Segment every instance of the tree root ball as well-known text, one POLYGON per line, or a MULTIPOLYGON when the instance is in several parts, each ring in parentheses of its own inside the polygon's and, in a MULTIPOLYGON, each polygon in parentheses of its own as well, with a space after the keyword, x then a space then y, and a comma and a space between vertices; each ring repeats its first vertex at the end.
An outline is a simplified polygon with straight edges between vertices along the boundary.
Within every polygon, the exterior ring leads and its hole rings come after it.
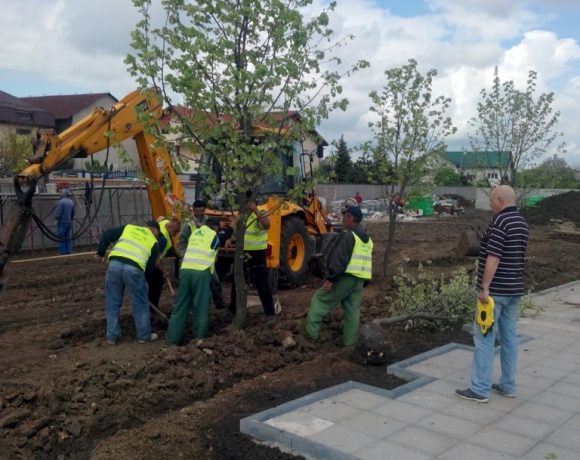
POLYGON ((390 340, 387 331, 380 326, 372 323, 367 323, 361 327, 354 350, 356 358, 366 365, 386 365, 388 361, 390 353, 390 340))

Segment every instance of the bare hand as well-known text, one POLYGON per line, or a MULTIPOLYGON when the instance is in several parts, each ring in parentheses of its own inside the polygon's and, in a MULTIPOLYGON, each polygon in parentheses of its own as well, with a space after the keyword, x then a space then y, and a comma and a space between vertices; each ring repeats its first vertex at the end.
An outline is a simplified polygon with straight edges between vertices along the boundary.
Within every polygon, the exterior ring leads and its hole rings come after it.
POLYGON ((327 292, 331 292, 333 283, 331 281, 327 280, 323 282, 322 288, 327 292))
POLYGON ((101 256, 97 254, 95 254, 94 257, 96 259, 100 262, 103 262, 104 260, 104 256, 101 256))
POLYGON ((488 302, 489 294, 489 289, 483 289, 479 292, 478 293, 478 300, 484 304, 488 302))

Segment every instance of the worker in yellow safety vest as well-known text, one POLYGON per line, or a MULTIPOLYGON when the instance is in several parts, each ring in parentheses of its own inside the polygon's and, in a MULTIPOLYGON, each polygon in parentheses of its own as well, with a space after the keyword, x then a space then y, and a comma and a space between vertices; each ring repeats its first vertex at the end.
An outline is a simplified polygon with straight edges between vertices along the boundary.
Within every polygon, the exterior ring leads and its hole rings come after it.
POLYGON ((322 286, 312 298, 305 325, 305 334, 307 338, 318 339, 322 320, 340 302, 344 313, 343 326, 343 346, 353 346, 358 332, 360 317, 360 307, 363 285, 372 278, 372 260, 373 242, 364 229, 359 225, 363 216, 360 207, 351 206, 343 213, 343 230, 327 255, 327 274, 322 286))
POLYGON ((207 337, 209 329, 209 309, 211 293, 210 285, 214 268, 215 259, 219 246, 219 240, 217 233, 220 223, 219 217, 209 217, 202 226, 192 231, 189 237, 186 250, 181 263, 179 288, 176 301, 172 310, 165 342, 171 345, 178 345, 182 343, 190 311, 192 312, 193 322, 192 330, 194 339, 207 337))
MULTIPOLYGON (((267 255, 267 234, 270 227, 270 220, 266 213, 258 209, 256 201, 248 198, 246 205, 249 215, 246 226, 243 243, 245 256, 244 261, 244 266, 250 277, 250 282, 256 288, 266 316, 273 316, 282 310, 278 301, 275 306, 271 288, 270 289, 268 271, 266 263, 267 255)), ((235 314, 236 310, 236 289, 235 282, 232 282, 229 310, 235 314)), ((226 251, 233 249, 232 240, 228 240, 225 244, 226 251)))
POLYGON ((109 344, 116 344, 121 337, 120 318, 120 311, 125 290, 127 290, 131 300, 137 338, 140 344, 156 340, 159 336, 151 331, 150 310, 147 297, 147 288, 145 273, 153 270, 158 262, 160 253, 157 240, 160 232, 159 224, 155 221, 148 221, 144 227, 130 224, 107 229, 100 238, 96 256, 99 260, 104 261, 107 248, 114 243, 113 248, 108 257, 108 265, 105 280, 105 301, 107 322, 106 331, 106 339, 109 344))

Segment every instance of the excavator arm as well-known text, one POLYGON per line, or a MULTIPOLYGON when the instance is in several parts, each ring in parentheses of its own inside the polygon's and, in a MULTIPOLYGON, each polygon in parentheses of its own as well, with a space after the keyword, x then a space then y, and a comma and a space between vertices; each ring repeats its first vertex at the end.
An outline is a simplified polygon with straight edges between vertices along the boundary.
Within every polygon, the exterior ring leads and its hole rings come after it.
POLYGON ((133 91, 115 104, 111 109, 95 108, 90 114, 58 135, 54 130, 42 130, 34 148, 34 156, 28 160, 30 165, 17 175, 14 180, 16 199, 8 213, 0 232, 0 290, 3 286, 3 270, 11 255, 19 250, 33 214, 32 201, 38 180, 69 159, 80 156, 91 156, 131 137, 135 140, 141 167, 145 180, 153 217, 181 215, 184 203, 184 192, 173 167, 170 156, 165 147, 157 147, 153 130, 157 129, 157 123, 163 112, 161 100, 153 90, 133 91))

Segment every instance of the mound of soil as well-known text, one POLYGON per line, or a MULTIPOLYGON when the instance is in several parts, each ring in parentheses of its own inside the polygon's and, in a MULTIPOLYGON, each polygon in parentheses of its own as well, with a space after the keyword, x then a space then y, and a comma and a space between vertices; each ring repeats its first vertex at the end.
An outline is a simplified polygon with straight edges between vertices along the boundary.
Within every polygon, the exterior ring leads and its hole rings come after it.
POLYGON ((532 207, 524 210, 522 212, 529 224, 543 225, 548 224, 555 219, 574 222, 576 226, 580 226, 580 191, 571 191, 566 193, 552 196, 544 199, 532 207))

